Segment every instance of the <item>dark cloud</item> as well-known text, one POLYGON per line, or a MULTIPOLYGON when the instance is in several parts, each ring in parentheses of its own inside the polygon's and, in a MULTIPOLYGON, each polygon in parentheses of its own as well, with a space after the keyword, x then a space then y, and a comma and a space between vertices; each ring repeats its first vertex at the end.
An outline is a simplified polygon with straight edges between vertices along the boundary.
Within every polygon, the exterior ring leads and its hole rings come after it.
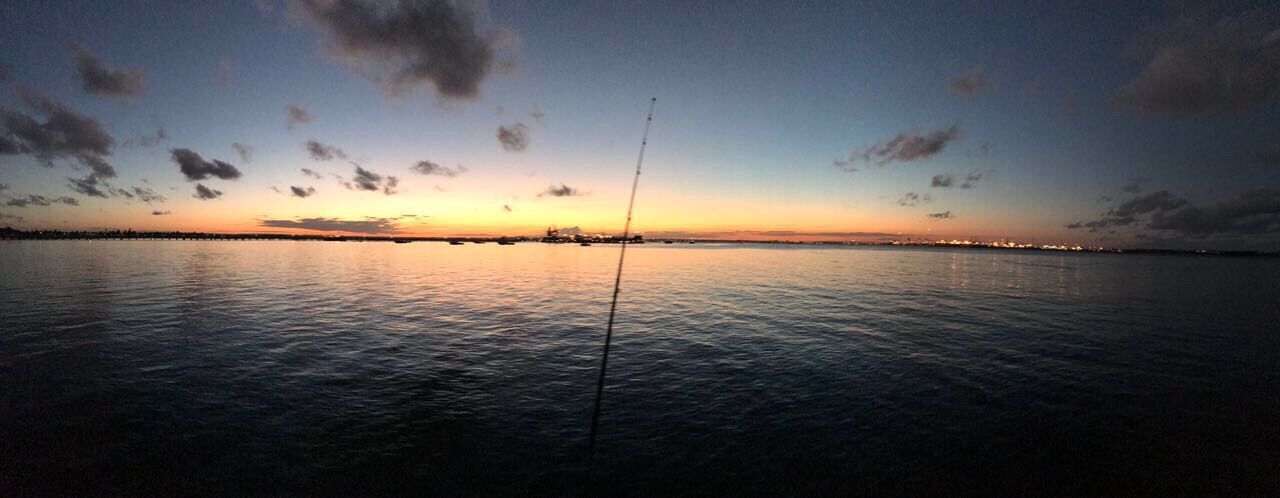
POLYGON ((240 178, 242 174, 234 165, 218 160, 206 161, 198 154, 188 149, 172 149, 171 154, 172 160, 180 166, 180 170, 189 181, 202 180, 210 177, 214 177, 226 180, 232 180, 240 178))
POLYGON ((153 210, 151 214, 157 216, 166 215, 170 215, 172 211, 166 210, 162 211, 158 210, 153 210))
POLYGON ((115 69, 98 59, 86 46, 77 43, 72 45, 75 68, 83 90, 88 94, 103 97, 127 99, 141 94, 145 88, 145 76, 142 70, 134 68, 126 69, 115 69))
POLYGON ((284 194, 285 193, 276 186, 272 186, 268 188, 275 192, 280 194, 284 194))
POLYGON ((857 171, 856 162, 870 163, 873 161, 881 167, 891 162, 906 162, 930 158, 944 150, 947 144, 960 137, 961 131, 958 125, 954 125, 947 129, 934 131, 924 135, 915 130, 901 133, 888 141, 877 143, 865 149, 856 149, 850 153, 848 159, 837 159, 832 163, 837 167, 846 171, 857 171))
POLYGON ((287 128, 292 129, 297 125, 310 123, 313 119, 313 116, 306 107, 291 103, 286 107, 287 117, 287 128))
POLYGON ((1066 225, 1068 229, 1088 228, 1091 233, 1104 228, 1119 226, 1128 226, 1138 221, 1138 217, 1153 213, 1161 213, 1177 209, 1187 205, 1189 201, 1163 190, 1127 200, 1109 211, 1098 219, 1086 222, 1077 222, 1066 225))
POLYGON ((238 155, 242 163, 251 163, 255 152, 255 148, 249 145, 238 143, 234 143, 230 146, 238 155))
POLYGON ((41 206, 48 206, 57 203, 78 207, 79 203, 77 199, 70 197, 61 197, 53 198, 32 194, 22 198, 14 198, 9 200, 5 205, 17 207, 27 207, 28 205, 41 206))
POLYGON ((209 200, 219 198, 223 193, 218 190, 208 188, 201 184, 197 183, 195 187, 196 192, 192 197, 202 200, 209 200))
POLYGON ((984 172, 974 172, 966 175, 965 180, 960 186, 960 188, 965 189, 970 189, 976 186, 976 184, 984 178, 985 174, 984 172))
POLYGON ((941 174, 932 176, 931 187, 940 188, 948 188, 952 186, 954 182, 954 177, 950 174, 941 174))
POLYGON ((94 174, 104 178, 116 177, 115 169, 102 157, 111 154, 115 141, 96 119, 85 116, 74 110, 31 90, 23 88, 17 91, 25 105, 46 121, 42 122, 22 112, 0 109, 0 122, 7 137, 0 135, 0 154, 30 154, 46 166, 52 167, 55 159, 74 158, 82 165, 91 168, 94 174))
POLYGON ((554 197, 565 197, 586 195, 577 189, 561 183, 559 186, 553 185, 548 186, 546 189, 537 195, 539 197, 549 196, 554 197))
MULTIPOLYGON (((385 195, 392 195, 396 193, 395 189, 398 185, 398 178, 394 176, 384 176, 365 169, 358 165, 353 163, 356 169, 352 181, 356 190, 375 191, 382 190, 385 195)), ((343 182, 349 188, 353 188, 351 184, 347 184, 343 182)))
POLYGON ((930 213, 925 216, 935 219, 952 219, 956 217, 949 210, 947 211, 934 213, 930 213))
POLYGON ((308 168, 301 168, 301 172, 305 175, 317 179, 321 179, 324 177, 319 173, 308 168))
POLYGON ((1148 179, 1140 177, 1130 177, 1121 189, 1123 192, 1135 194, 1141 193, 1144 187, 1144 183, 1146 183, 1148 179))
POLYGON ((290 188, 292 195, 296 197, 305 198, 315 194, 317 190, 313 187, 309 187, 305 188, 297 186, 291 186, 290 188))
POLYGON ((424 175, 435 175, 449 177, 454 177, 467 171, 465 167, 460 165, 455 168, 445 167, 433 162, 424 160, 417 163, 410 168, 413 172, 424 175))
POLYGON ((504 126, 499 126, 497 130, 497 137, 504 150, 511 152, 518 152, 523 151, 529 146, 529 139, 528 128, 522 123, 517 123, 510 127, 504 126))
POLYGON ((502 208, 504 212, 513 212, 513 208, 508 204, 503 204, 502 208))
POLYGON ((447 99, 473 99, 479 96, 481 84, 493 65, 495 44, 500 43, 509 32, 498 30, 489 40, 479 35, 471 15, 445 0, 404 0, 397 2, 376 4, 358 0, 300 0, 300 4, 307 15, 329 34, 334 54, 346 60, 362 74, 380 85, 386 93, 393 95, 408 93, 420 86, 433 88, 436 94, 447 99))
POLYGON ((383 218, 373 218, 362 220, 342 220, 335 218, 304 218, 296 220, 261 220, 260 225, 264 227, 308 230, 315 231, 344 232, 369 234, 398 233, 399 229, 393 219, 383 218))
POLYGON ((929 203, 933 200, 930 194, 921 195, 914 192, 907 192, 895 202, 902 206, 914 206, 921 202, 925 203, 929 203))
POLYGON ((1148 229, 1165 231, 1182 236, 1202 238, 1217 235, 1239 235, 1272 234, 1280 233, 1280 188, 1257 188, 1246 192, 1211 207, 1204 208, 1189 204, 1177 210, 1163 210, 1154 212, 1148 225, 1148 229))
POLYGON ((985 88, 987 84, 986 75, 982 66, 977 66, 969 71, 954 77, 948 82, 948 88, 952 94, 963 97, 971 97, 980 94, 985 88))
POLYGON ((1187 204, 1186 200, 1164 190, 1131 199, 1122 203, 1110 212, 1110 215, 1123 218, 1144 214, 1156 211, 1167 211, 1179 208, 1187 204))
POLYGON ((108 193, 99 187, 110 188, 106 183, 101 181, 98 175, 92 174, 80 179, 72 178, 67 178, 69 187, 74 191, 83 195, 105 198, 109 198, 108 193))
POLYGON ((1280 34, 1276 30, 1280 9, 1252 11, 1239 16, 1216 19, 1185 17, 1171 22, 1133 42, 1130 49, 1133 54, 1150 61, 1137 78, 1120 88, 1110 101, 1114 107, 1138 112, 1179 116, 1200 116, 1247 110, 1280 101, 1280 34))
POLYGON ((337 147, 327 145, 314 140, 309 140, 305 143, 305 147, 313 160, 320 161, 325 161, 332 160, 336 158, 345 160, 348 156, 343 150, 337 147))

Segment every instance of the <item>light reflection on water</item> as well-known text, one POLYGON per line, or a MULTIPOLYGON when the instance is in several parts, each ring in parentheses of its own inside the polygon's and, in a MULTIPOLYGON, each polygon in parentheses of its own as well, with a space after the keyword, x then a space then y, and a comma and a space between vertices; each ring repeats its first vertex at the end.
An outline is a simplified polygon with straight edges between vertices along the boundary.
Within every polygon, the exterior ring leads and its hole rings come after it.
MULTIPOLYGON (((629 251, 601 429, 601 486, 611 494, 900 493, 1276 492, 1280 470, 1280 268, 1277 260, 924 249, 649 244, 629 251)), ((126 493, 251 492, 273 494, 425 491, 485 494, 563 494, 575 491, 617 247, 290 242, 12 241, 0 243, 0 436, 6 443, 0 470, 0 495, 42 491, 126 493)))

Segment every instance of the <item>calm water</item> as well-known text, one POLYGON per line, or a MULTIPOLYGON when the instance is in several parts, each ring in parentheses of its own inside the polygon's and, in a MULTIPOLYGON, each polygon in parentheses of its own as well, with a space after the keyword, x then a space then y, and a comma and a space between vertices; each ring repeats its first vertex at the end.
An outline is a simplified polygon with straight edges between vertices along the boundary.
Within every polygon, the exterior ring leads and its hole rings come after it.
MULTIPOLYGON (((1280 494, 1280 260, 973 251, 648 244, 630 251, 601 426, 597 492, 618 495, 786 494, 1280 494)), ((0 494, 323 494, 432 492, 446 494, 570 494, 580 491, 586 429, 617 247, 290 242, 0 241, 0 494)))

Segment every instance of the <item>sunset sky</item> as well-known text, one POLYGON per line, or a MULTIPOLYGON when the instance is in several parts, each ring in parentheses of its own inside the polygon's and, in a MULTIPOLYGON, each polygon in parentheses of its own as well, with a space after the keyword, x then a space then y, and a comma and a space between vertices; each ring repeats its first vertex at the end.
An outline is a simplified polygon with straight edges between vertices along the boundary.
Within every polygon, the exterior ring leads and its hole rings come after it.
POLYGON ((590 231, 620 231, 649 99, 658 101, 636 207, 635 229, 647 236, 885 240, 900 237, 1013 239, 1125 246, 1280 250, 1280 11, 1266 2, 1044 3, 1020 7, 996 2, 815 2, 489 2, 257 1, 200 3, 9 0, 0 5, 0 227, 438 235, 490 234, 530 235, 551 224, 590 231))

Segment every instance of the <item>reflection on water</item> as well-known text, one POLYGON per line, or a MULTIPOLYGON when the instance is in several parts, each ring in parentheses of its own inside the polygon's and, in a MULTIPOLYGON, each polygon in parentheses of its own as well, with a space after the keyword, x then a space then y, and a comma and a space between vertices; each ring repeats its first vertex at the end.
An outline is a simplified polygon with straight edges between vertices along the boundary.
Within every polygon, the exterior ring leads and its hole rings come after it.
MULTIPOLYGON (((1280 265, 1276 260, 923 249, 644 245, 629 253, 601 426, 599 492, 611 494, 823 494, 837 492, 889 494, 1280 493, 1280 265)), ((0 494, 381 493, 567 494, 578 491, 588 413, 617 247, 289 242, 25 241, 0 244, 0 494)))

